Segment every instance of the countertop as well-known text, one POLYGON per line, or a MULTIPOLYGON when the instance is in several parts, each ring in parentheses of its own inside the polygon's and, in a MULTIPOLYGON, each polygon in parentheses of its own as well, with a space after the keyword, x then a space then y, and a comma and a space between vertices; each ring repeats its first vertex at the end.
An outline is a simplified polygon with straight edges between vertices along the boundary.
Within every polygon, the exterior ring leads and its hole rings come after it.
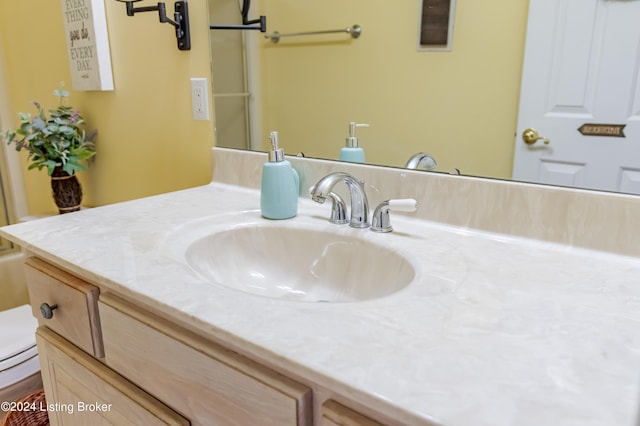
MULTIPOLYGON (((416 279, 407 287, 385 298, 349 303, 315 303, 286 301, 247 294, 204 281, 180 257, 187 235, 225 221, 267 221, 259 215, 259 190, 213 182, 209 185, 5 227, 0 234, 40 257, 56 263, 98 285, 164 311, 179 320, 294 373, 327 387, 409 424, 478 425, 598 425, 637 426, 640 400, 640 259, 550 243, 455 227, 392 213, 393 234, 381 234, 341 226, 339 232, 392 248, 416 265, 416 279)), ((326 222, 329 207, 300 198, 299 215, 283 224, 339 228, 326 222)))

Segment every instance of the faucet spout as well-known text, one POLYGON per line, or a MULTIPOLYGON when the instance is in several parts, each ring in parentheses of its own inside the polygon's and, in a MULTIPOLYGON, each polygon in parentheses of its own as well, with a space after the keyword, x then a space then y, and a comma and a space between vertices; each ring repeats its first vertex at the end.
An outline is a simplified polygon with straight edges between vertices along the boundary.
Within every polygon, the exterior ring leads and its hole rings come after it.
POLYGON ((366 228, 370 226, 369 221, 369 211, 368 202, 363 183, 359 181, 350 174, 343 172, 334 172, 322 178, 313 188, 310 195, 313 201, 320 203, 324 203, 328 197, 330 199, 330 194, 334 186, 339 182, 344 182, 348 187, 351 206, 351 213, 349 225, 355 228, 366 228))
POLYGON ((437 165, 436 160, 430 155, 424 152, 420 152, 410 157, 405 166, 405 168, 412 169, 419 169, 421 168, 428 171, 435 169, 437 165))

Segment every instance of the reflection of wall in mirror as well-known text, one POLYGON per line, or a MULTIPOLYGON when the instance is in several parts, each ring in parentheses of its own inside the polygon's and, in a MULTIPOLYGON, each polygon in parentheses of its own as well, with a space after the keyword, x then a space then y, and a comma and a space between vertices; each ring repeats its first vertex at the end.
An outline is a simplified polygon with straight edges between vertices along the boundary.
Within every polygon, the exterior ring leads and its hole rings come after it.
POLYGON ((269 130, 278 130, 287 153, 294 154, 301 151, 309 156, 337 159, 346 137, 349 121, 371 123, 371 129, 359 140, 370 163, 403 166, 412 154, 423 151, 435 156, 440 171, 458 168, 465 174, 504 178, 511 176, 528 2, 457 2, 454 20, 453 49, 449 52, 417 51, 422 1, 388 3, 382 0, 322 1, 281 0, 277 2, 261 2, 259 13, 267 15, 268 32, 278 31, 282 33, 340 28, 358 24, 364 30, 357 40, 341 34, 282 39, 277 45, 260 38, 261 72, 262 140, 269 130))

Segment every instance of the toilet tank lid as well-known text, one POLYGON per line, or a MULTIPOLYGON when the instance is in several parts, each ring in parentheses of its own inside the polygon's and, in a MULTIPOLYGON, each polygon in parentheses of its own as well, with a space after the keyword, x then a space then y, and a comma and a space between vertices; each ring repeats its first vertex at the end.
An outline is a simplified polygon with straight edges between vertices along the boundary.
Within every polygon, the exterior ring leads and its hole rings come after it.
POLYGON ((0 312, 0 362, 22 352, 35 345, 35 331, 38 326, 37 320, 33 317, 30 305, 24 305, 0 312))

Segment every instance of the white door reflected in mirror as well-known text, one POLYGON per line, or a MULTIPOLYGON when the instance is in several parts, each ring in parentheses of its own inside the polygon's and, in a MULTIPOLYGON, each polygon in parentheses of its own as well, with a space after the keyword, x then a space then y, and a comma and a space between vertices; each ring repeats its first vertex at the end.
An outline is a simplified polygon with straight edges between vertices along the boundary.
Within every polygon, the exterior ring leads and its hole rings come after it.
POLYGON ((575 1, 542 0, 531 2, 522 83, 518 129, 515 144, 513 180, 637 194, 640 194, 640 73, 637 66, 640 62, 640 2, 614 2, 602 0, 575 1), (554 142, 548 145, 523 143, 524 134, 533 128, 554 142))

